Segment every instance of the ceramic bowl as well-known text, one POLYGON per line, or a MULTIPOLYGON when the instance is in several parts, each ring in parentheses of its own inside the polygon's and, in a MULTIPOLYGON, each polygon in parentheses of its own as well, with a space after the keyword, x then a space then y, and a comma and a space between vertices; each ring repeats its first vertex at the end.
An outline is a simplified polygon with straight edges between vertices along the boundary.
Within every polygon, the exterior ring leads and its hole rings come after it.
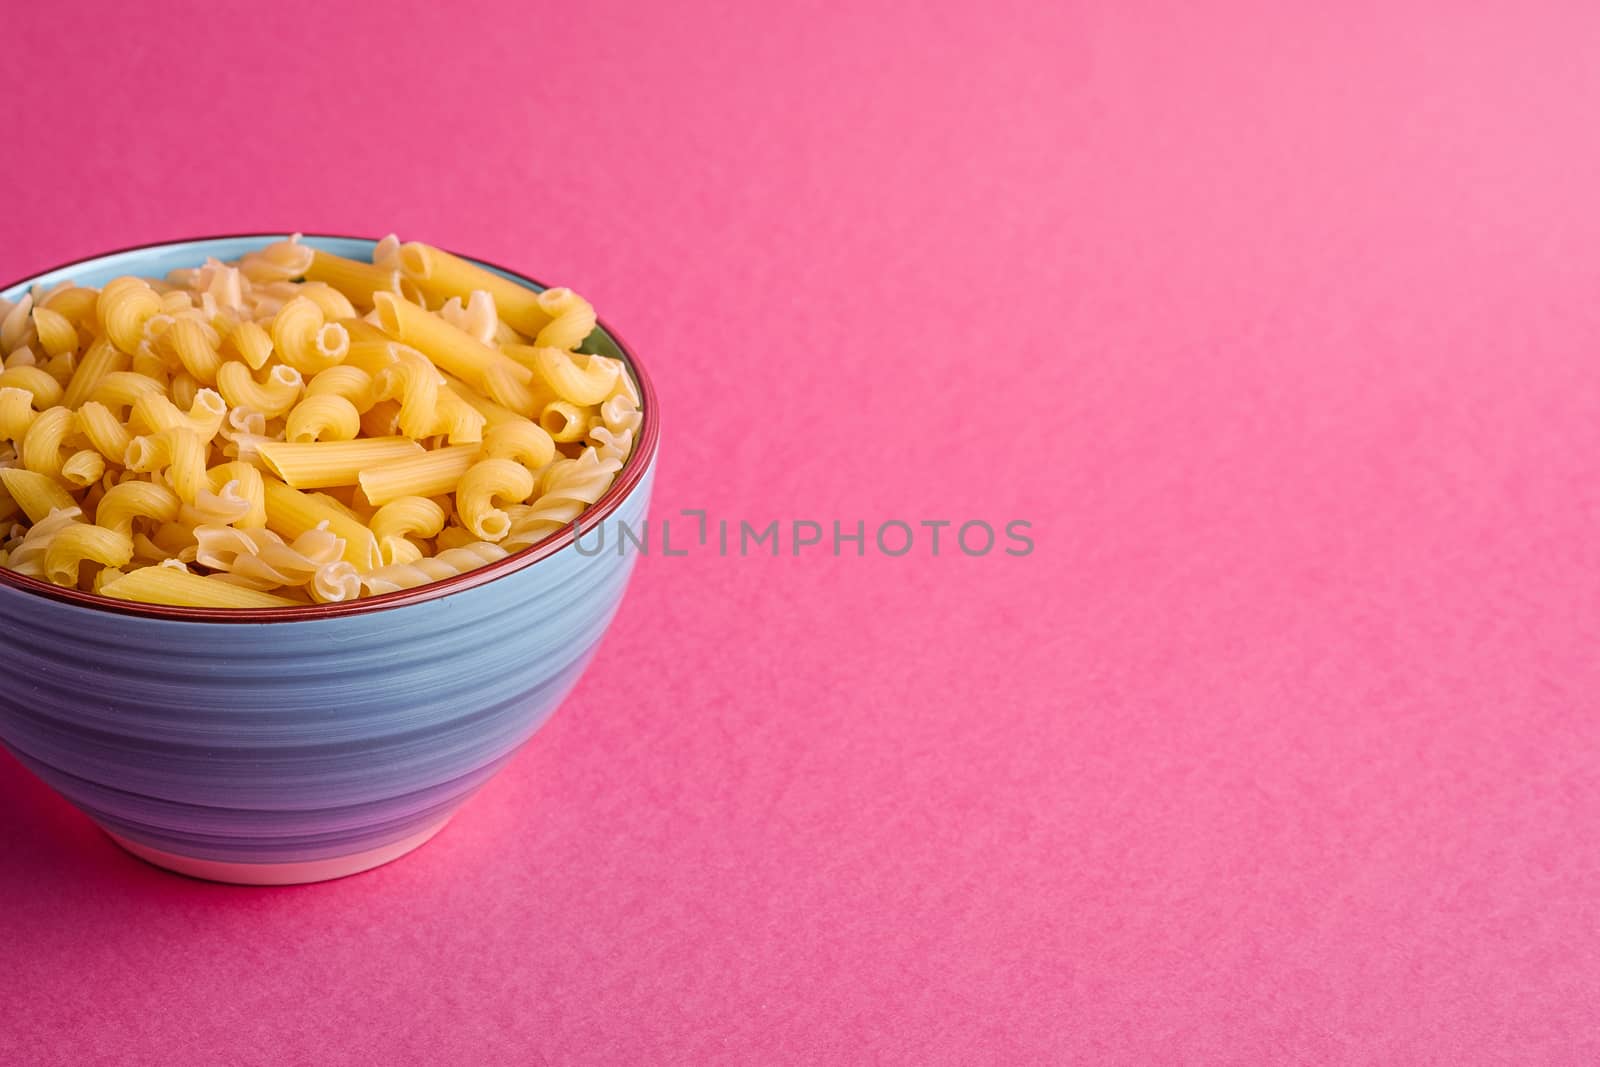
MULTIPOLYGON (((346 876, 390 861, 428 841, 543 723, 581 676, 618 608, 633 565, 633 553, 580 554, 571 530, 474 572, 412 590, 346 603, 241 612, 138 604, 62 589, 0 569, 0 741, 27 767, 134 854, 168 869, 208 879, 251 884, 289 884, 346 876)), ((634 452, 609 491, 580 519, 578 537, 603 522, 639 525, 645 516, 655 468, 659 424, 656 397, 647 373, 603 322, 585 348, 627 360, 642 391, 643 422, 634 452)), ((125 273, 153 277, 215 257, 232 260, 283 235, 251 235, 192 240, 130 249, 67 265, 0 290, 13 301, 32 285, 68 279, 95 286, 125 273)), ((311 235, 306 243, 349 257, 370 261, 371 240, 311 235)), ((532 279, 483 263, 516 282, 540 289, 532 279)))

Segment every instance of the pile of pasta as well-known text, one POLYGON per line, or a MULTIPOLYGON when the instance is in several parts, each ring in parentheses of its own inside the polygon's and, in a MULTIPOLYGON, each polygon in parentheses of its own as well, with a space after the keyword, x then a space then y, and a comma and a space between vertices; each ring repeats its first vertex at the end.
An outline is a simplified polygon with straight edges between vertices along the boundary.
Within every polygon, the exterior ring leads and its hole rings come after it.
POLYGON ((565 287, 535 292, 434 247, 390 237, 377 244, 371 263, 342 258, 290 238, 226 263, 214 260, 158 279, 119 277, 98 290, 66 282, 0 306, 0 566, 56 584, 120 599, 189 606, 243 608, 338 602, 419 586, 486 565, 568 527, 606 492, 627 459, 641 420, 639 393, 623 361, 577 351, 597 324, 592 305, 565 287))

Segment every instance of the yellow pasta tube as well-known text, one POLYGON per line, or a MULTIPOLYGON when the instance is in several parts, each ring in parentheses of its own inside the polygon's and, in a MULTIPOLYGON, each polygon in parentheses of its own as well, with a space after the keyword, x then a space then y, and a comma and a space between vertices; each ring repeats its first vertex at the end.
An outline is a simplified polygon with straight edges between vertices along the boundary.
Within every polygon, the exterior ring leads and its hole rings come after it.
POLYGON ((96 483, 102 478, 106 468, 104 458, 96 451, 90 449, 76 451, 62 463, 61 476, 69 485, 79 489, 86 488, 96 483))
POLYGON ((431 539, 443 529, 447 517, 443 508, 429 498, 417 496, 405 496, 387 503, 373 515, 370 526, 379 544, 383 565, 412 562, 424 555, 411 538, 431 539))
POLYGON ((538 294, 536 300, 539 305, 552 319, 536 333, 535 342, 536 346, 562 349, 576 349, 596 327, 597 319, 592 305, 566 287, 553 287, 538 294))
POLYGON ((270 370, 265 383, 257 382, 248 367, 242 363, 230 361, 222 365, 217 374, 217 387, 229 406, 247 408, 258 411, 269 418, 280 416, 292 408, 301 394, 303 379, 300 371, 291 366, 277 365, 270 370))
POLYGON ((149 394, 159 394, 163 392, 162 385, 148 376, 134 371, 114 371, 103 376, 91 391, 89 399, 100 403, 114 411, 130 410, 140 397, 149 394))
POLYGON ((53 291, 40 302, 39 306, 60 314, 75 326, 94 322, 95 307, 98 300, 98 290, 69 283, 53 291))
POLYGON ((430 245, 410 241, 399 248, 399 263, 404 276, 417 285, 433 304, 440 304, 454 296, 466 303, 475 289, 487 292, 494 300, 499 317, 522 334, 533 337, 551 321, 551 315, 538 301, 538 293, 517 283, 430 245))
POLYGON ((43 306, 36 306, 31 313, 40 346, 53 358, 76 350, 79 342, 77 331, 71 320, 59 312, 43 306))
POLYGON ((63 486, 48 476, 20 468, 0 468, 0 482, 11 497, 34 524, 41 522, 54 510, 74 508, 76 504, 63 486))
POLYGON ((346 296, 328 284, 318 281, 308 281, 308 283, 299 287, 299 294, 315 303, 322 310, 325 320, 333 324, 339 320, 356 318, 357 310, 346 296))
POLYGON ((526 401, 534 372, 424 309, 386 293, 377 293, 375 297, 380 324, 392 337, 415 348, 442 369, 485 391, 494 400, 515 410, 526 401))
POLYGON ((372 264, 360 262, 315 249, 310 265, 305 272, 306 280, 325 283, 338 291, 359 308, 371 309, 373 305, 373 294, 380 291, 400 293, 399 272, 372 264))
POLYGON ((161 298, 145 280, 131 277, 120 277, 110 282, 100 291, 96 307, 96 314, 102 331, 117 348, 131 355, 135 353, 139 344, 144 338, 144 324, 162 309, 161 298))
POLYGON ((305 396, 335 395, 345 398, 360 412, 367 410, 378 398, 373 377, 361 367, 348 364, 342 364, 320 372, 305 385, 305 396))
MULTIPOLYGON (((351 441, 360 431, 360 413, 350 401, 342 396, 330 394, 306 396, 288 414, 285 429, 286 441, 296 443, 351 441)), ((289 478, 290 484, 298 484, 289 478)))
POLYGON ((126 467, 140 473, 164 472, 168 483, 185 503, 194 503, 201 488, 206 485, 206 447, 200 436, 192 430, 173 427, 151 434, 133 437, 124 458, 126 467))
POLYGON ((358 478, 361 489, 369 502, 379 507, 403 496, 435 496, 453 491, 479 454, 479 445, 470 444, 436 449, 421 455, 361 471, 358 478))
POLYGON ((355 485, 364 472, 401 461, 410 461, 423 457, 425 453, 420 445, 404 436, 309 443, 280 441, 262 441, 256 449, 269 468, 294 489, 309 489, 355 485))
POLYGON ((237 494, 250 503, 249 510, 233 524, 246 530, 266 526, 265 490, 263 477, 259 469, 247 462, 233 461, 212 468, 208 473, 208 480, 212 491, 219 494, 229 482, 237 483, 237 494))
POLYGON ((102 595, 119 599, 177 606, 217 608, 252 608, 293 606, 296 601, 272 594, 236 585, 214 578, 163 566, 149 566, 130 571, 100 587, 98 591, 102 595))
POLYGON ((617 383, 620 366, 611 361, 582 354, 575 354, 556 347, 505 345, 501 349, 522 364, 534 367, 558 398, 582 406, 598 404, 611 395, 617 383))
POLYGON ((136 430, 152 432, 176 428, 190 430, 208 443, 215 437, 222 425, 228 409, 223 397, 212 389, 203 389, 197 393, 187 414, 160 392, 141 395, 133 404, 130 425, 136 430))
POLYGON ((245 321, 234 326, 224 339, 221 349, 224 358, 241 360, 253 371, 259 371, 271 356, 273 348, 272 337, 264 327, 254 321, 245 321))
POLYGON ((456 492, 456 510, 466 528, 483 540, 493 542, 503 539, 510 530, 510 518, 496 505, 520 503, 532 495, 535 483, 533 474, 521 464, 509 459, 485 459, 476 463, 463 475, 456 492))
POLYGON ((282 307, 273 318, 271 332, 274 348, 280 359, 303 374, 313 374, 340 363, 348 353, 349 343, 348 332, 336 323, 326 323, 324 313, 317 303, 304 296, 297 296, 282 307))
POLYGON ((6 386, 0 388, 0 439, 16 442, 23 440, 28 429, 37 416, 34 406, 34 399, 32 394, 21 388, 6 386))
POLYGON ((161 337, 162 350, 170 350, 185 370, 197 381, 207 386, 215 384, 217 371, 224 360, 208 327, 190 316, 176 319, 161 337))
POLYGON ((131 561, 133 554, 133 544, 128 536, 103 527, 81 523, 74 523, 57 532, 50 540, 46 553, 45 573, 49 581, 60 586, 76 586, 81 563, 90 561, 111 567, 122 567, 131 561))
POLYGON ((94 401, 88 401, 76 411, 76 428, 103 457, 120 465, 132 436, 125 427, 105 405, 94 401))
POLYGON ((22 388, 31 394, 35 406, 42 410, 60 403, 64 394, 61 384, 43 368, 31 364, 6 369, 0 373, 0 387, 22 388))
POLYGON ((175 492, 166 486, 146 481, 125 481, 109 488, 100 501, 95 513, 95 520, 98 525, 131 537, 135 520, 143 518, 161 524, 176 520, 182 503, 175 492))
POLYGON ((483 443, 485 457, 511 459, 518 461, 531 471, 538 471, 551 462, 555 455, 554 441, 548 432, 530 420, 520 419, 496 424, 486 432, 483 443))
POLYGON ((396 345, 392 347, 394 363, 380 372, 374 380, 380 398, 400 402, 399 427, 403 434, 416 440, 435 433, 440 380, 438 371, 428 359, 414 349, 403 345, 396 345))
POLYGON ((345 541, 342 557, 363 572, 378 566, 379 556, 376 540, 366 526, 334 508, 275 479, 267 478, 264 482, 268 529, 291 541, 324 522, 328 524, 326 528, 345 541))
POLYGON ((380 342, 387 343, 390 339, 379 327, 365 319, 352 318, 339 320, 339 325, 344 326, 351 339, 352 345, 356 345, 364 342, 380 342))
POLYGON ((539 425, 548 432, 554 441, 564 443, 580 441, 587 432, 589 419, 585 412, 570 402, 557 400, 546 405, 540 415, 539 425))
POLYGON ((481 543, 471 532, 460 526, 452 525, 442 530, 435 540, 436 552, 438 556, 455 549, 481 543))
POLYGON ((80 360, 67 386, 61 401, 67 407, 76 409, 88 400, 95 386, 110 372, 126 370, 130 364, 130 356, 116 348, 108 339, 101 337, 91 343, 80 360))
POLYGON ((446 434, 450 444, 468 444, 482 441, 487 418, 449 387, 439 390, 436 396, 436 419, 433 429, 435 433, 446 434))
POLYGON ((52 477, 60 477, 63 459, 61 452, 66 438, 75 428, 74 415, 68 408, 57 406, 42 411, 32 422, 23 438, 19 451, 22 464, 26 469, 52 477))

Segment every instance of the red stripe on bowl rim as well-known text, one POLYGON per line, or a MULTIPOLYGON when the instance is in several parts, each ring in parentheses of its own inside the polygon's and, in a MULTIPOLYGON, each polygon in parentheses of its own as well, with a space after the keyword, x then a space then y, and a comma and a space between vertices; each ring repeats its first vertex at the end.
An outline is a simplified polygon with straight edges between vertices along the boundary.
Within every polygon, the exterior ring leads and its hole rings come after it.
MULTIPOLYGON (((546 540, 479 568, 410 589, 338 603, 265 608, 207 608, 164 605, 118 599, 59 586, 0 567, 0 584, 50 599, 100 611, 173 621, 239 623, 303 622, 372 613, 404 607, 475 588, 532 565, 555 554, 600 525, 641 482, 656 454, 659 437, 657 394, 649 376, 621 335, 599 318, 596 324, 622 352, 641 393, 641 426, 629 458, 606 493, 580 515, 576 531, 570 522, 546 540)), ((282 233, 245 233, 169 239, 102 252, 38 271, 0 287, 6 290, 40 276, 80 265, 88 261, 182 243, 288 237, 282 233)), ((547 289, 542 282, 496 263, 451 252, 465 260, 503 272, 518 281, 547 289)), ((340 234, 302 233, 303 237, 374 242, 378 239, 340 234)))

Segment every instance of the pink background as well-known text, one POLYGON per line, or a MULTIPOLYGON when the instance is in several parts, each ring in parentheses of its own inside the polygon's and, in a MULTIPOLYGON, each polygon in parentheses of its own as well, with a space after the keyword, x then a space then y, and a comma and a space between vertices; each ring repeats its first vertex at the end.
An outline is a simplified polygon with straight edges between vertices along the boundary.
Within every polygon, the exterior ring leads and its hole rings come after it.
POLYGON ((0 758, 0 1039, 16 1063, 1243 1063, 1593 1063, 1600 1059, 1597 850, 1600 671, 1600 10, 1591 4, 1262 3, 382 6, 358 17, 299 3, 218 18, 216 4, 138 15, 120 5, 25 5, 5 20, 4 278, 130 242, 265 228, 416 235, 586 292, 649 361, 668 409, 656 515, 696 506, 732 519, 1031 519, 1038 549, 1028 558, 940 556, 645 559, 601 657, 554 721, 433 845, 395 866, 339 884, 261 892, 183 881, 132 861, 6 757, 0 758))

